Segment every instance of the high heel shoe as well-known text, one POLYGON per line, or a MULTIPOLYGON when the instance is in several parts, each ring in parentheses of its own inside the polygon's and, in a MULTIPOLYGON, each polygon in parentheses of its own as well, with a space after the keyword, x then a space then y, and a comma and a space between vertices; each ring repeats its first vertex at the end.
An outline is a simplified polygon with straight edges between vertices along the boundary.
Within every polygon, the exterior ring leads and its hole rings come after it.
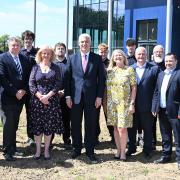
POLYGON ((34 155, 33 158, 34 160, 38 160, 41 159, 41 155, 39 156, 34 155))

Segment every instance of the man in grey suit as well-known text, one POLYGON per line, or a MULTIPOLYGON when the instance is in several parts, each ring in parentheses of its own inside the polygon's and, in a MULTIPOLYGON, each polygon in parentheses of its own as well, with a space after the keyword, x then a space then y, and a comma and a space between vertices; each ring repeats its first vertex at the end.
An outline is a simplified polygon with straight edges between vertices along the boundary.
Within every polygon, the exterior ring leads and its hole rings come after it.
POLYGON ((91 41, 91 37, 87 34, 81 34, 79 37, 79 41, 80 51, 70 57, 68 63, 67 67, 66 76, 65 93, 67 106, 71 109, 71 118, 72 136, 74 151, 72 155, 73 159, 77 158, 81 153, 82 145, 82 129, 81 131, 82 117, 84 111, 85 129, 85 136, 84 141, 85 143, 86 153, 92 163, 97 163, 97 159, 94 155, 94 150, 96 138, 96 124, 97 108, 101 107, 105 84, 105 70, 102 61, 101 56, 98 55, 90 51, 91 41))

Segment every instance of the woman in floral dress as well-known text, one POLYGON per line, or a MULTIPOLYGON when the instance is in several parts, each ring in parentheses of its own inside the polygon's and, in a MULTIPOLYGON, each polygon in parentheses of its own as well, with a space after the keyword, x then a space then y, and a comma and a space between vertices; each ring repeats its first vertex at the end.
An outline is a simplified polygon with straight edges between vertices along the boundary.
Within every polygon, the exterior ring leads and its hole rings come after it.
POLYGON ((37 65, 34 66, 31 72, 29 83, 30 91, 32 95, 30 102, 30 118, 31 126, 30 128, 35 137, 36 147, 36 152, 33 159, 39 160, 41 156, 41 146, 42 136, 44 135, 45 150, 44 151, 44 159, 46 160, 50 159, 49 148, 51 137, 53 133, 59 134, 63 133, 63 127, 61 115, 61 111, 59 99, 58 92, 61 89, 62 81, 59 75, 60 74, 58 66, 51 62, 56 58, 54 52, 52 48, 48 46, 44 46, 37 51, 36 59, 37 65))
POLYGON ((128 67, 128 62, 125 53, 121 50, 115 50, 112 54, 112 59, 111 57, 110 63, 107 74, 107 119, 108 125, 113 125, 114 127, 114 136, 117 149, 117 153, 115 156, 116 159, 121 159, 119 160, 125 161, 126 159, 125 151, 127 143, 127 128, 128 128, 132 127, 133 123, 133 114, 135 111, 134 105, 136 93, 136 76, 134 71, 132 67, 128 67))

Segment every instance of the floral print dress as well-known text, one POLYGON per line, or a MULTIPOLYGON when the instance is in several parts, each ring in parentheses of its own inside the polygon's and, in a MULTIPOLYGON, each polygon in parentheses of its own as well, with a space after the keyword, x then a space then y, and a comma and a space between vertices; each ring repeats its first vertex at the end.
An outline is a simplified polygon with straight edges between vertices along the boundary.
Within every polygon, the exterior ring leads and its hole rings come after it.
POLYGON ((131 92, 131 86, 137 85, 136 84, 136 75, 134 69, 131 67, 124 66, 126 67, 122 68, 115 67, 107 72, 107 124, 110 125, 119 127, 123 128, 127 128, 132 127, 133 123, 133 115, 129 113, 130 100, 131 92))

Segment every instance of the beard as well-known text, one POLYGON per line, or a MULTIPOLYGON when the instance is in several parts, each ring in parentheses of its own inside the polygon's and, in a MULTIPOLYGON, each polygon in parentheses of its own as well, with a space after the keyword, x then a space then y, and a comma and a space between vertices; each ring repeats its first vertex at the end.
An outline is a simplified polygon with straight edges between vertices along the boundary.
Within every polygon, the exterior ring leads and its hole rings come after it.
POLYGON ((154 61, 157 63, 161 63, 163 60, 163 58, 159 57, 154 57, 154 61))

